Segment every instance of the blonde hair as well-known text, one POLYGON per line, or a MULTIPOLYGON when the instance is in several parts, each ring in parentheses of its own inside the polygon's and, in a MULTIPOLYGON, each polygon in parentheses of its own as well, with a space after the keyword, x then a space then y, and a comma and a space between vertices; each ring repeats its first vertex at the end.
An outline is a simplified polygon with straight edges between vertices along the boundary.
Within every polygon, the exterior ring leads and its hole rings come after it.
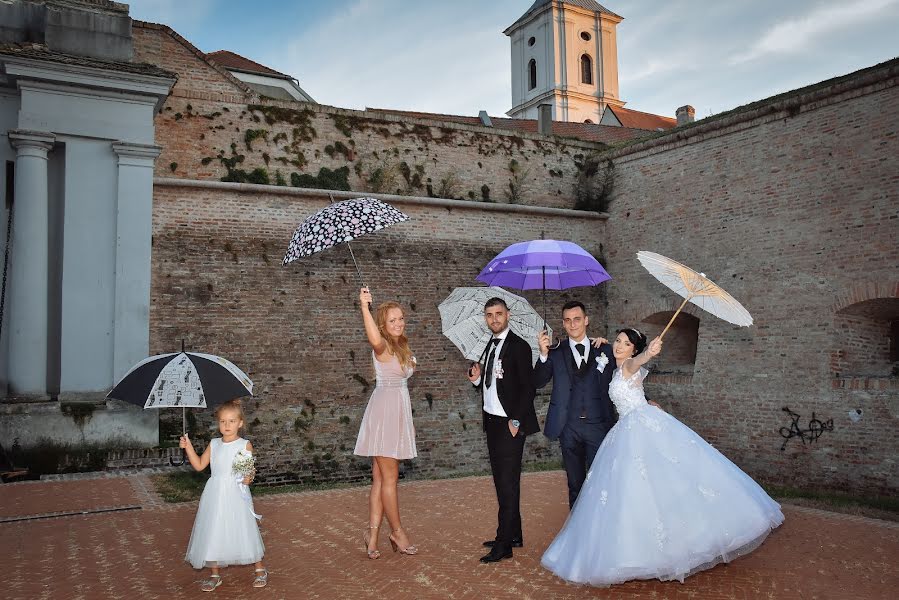
POLYGON ((229 411, 233 411, 237 412, 240 421, 245 421, 245 418, 240 399, 233 399, 218 406, 214 412, 214 416, 218 421, 222 412, 229 411))
POLYGON ((412 367, 412 352, 408 343, 408 339, 404 334, 395 337, 388 334, 386 330, 387 318, 388 312, 393 309, 398 309, 404 317, 405 312, 400 304, 394 301, 387 301, 378 306, 375 318, 378 330, 386 342, 389 352, 397 357, 402 367, 412 367))

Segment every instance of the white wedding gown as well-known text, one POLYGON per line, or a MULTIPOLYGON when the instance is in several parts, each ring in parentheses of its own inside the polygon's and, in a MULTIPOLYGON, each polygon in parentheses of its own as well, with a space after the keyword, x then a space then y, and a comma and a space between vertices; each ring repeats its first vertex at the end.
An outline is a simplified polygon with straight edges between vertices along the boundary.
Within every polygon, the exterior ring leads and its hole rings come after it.
POLYGON ((600 447, 577 500, 563 528, 542 557, 542 565, 567 581, 603 587, 635 579, 681 580, 694 573, 751 552, 762 543, 770 531, 780 525, 784 518, 779 506, 758 484, 688 427, 645 400, 642 382, 648 372, 643 368, 626 381, 620 370, 615 371, 608 392, 620 416, 600 447))

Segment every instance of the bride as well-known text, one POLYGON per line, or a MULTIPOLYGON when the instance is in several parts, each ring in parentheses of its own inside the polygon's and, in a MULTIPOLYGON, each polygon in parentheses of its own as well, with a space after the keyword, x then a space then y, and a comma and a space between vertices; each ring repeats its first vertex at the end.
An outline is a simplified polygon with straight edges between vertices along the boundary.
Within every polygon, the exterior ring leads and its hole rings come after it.
POLYGON ((662 410, 646 403, 642 383, 648 371, 641 367, 661 352, 662 342, 658 337, 647 346, 646 337, 634 328, 619 330, 612 349, 618 366, 609 385, 609 394, 619 414, 619 421, 607 435, 596 456, 580 494, 565 524, 542 558, 542 565, 570 582, 606 586, 636 579, 678 580, 753 551, 784 518, 779 506, 758 484, 692 430, 662 410))

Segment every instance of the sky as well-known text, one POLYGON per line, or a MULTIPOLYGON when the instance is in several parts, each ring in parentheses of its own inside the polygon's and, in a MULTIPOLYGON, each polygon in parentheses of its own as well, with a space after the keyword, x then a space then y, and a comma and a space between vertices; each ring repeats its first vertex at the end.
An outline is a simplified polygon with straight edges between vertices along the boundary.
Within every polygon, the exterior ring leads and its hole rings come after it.
MULTIPOLYGON (((298 79, 301 87, 318 103, 347 108, 384 108, 476 116, 481 109, 501 117, 511 108, 510 40, 501 32, 526 12, 532 0, 130 0, 132 18, 166 24, 203 51, 230 50, 298 79)), ((688 104, 696 109, 696 119, 899 57, 899 0, 602 0, 601 5, 625 18, 617 27, 620 96, 629 108, 673 117, 677 107, 688 104)))

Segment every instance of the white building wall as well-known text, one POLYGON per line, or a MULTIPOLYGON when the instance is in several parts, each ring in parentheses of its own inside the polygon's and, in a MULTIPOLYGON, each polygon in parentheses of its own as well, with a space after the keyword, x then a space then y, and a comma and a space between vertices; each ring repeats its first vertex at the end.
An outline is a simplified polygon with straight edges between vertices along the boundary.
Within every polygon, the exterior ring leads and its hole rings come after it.
POLYGON ((115 281, 116 213, 116 156, 109 141, 57 136, 58 140, 66 144, 65 192, 60 355, 61 361, 60 399, 86 392, 105 392, 113 385, 113 354, 115 281))
MULTIPOLYGON (((7 132, 16 126, 20 102, 18 94, 0 92, 0 274, 2 274, 2 262, 7 242, 7 226, 9 215, 7 208, 9 200, 6 196, 7 183, 6 176, 8 161, 15 161, 16 154, 9 142, 7 132)), ((8 362, 9 316, 8 305, 5 304, 2 327, 0 331, 0 391, 5 390, 8 384, 8 362)))

